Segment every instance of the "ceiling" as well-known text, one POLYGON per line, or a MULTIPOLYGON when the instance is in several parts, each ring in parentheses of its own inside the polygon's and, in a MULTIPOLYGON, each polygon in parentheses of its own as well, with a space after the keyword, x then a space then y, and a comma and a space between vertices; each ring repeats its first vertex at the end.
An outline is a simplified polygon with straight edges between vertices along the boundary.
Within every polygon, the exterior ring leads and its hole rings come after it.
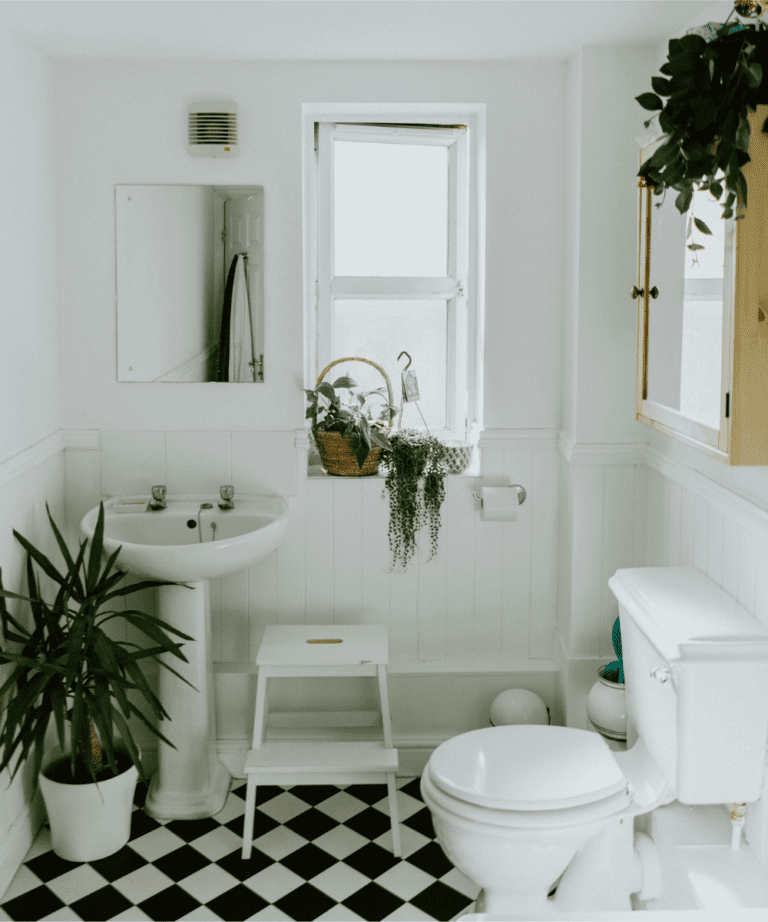
POLYGON ((583 44, 659 40, 681 32, 693 22, 706 22, 714 6, 707 0, 446 0, 157 0, 0 0, 0 22, 8 31, 50 55, 62 57, 149 57, 221 60, 501 60, 525 57, 566 57, 583 44))

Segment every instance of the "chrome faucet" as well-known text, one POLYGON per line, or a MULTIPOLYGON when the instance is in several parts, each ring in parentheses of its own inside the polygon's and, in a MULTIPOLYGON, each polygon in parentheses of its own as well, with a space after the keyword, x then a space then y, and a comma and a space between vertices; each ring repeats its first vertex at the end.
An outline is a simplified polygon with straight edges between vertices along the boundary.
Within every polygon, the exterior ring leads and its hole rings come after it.
POLYGON ((235 492, 235 489, 233 485, 224 485, 220 487, 220 494, 221 500, 218 504, 219 508, 223 511, 231 510, 235 508, 233 500, 235 492))
POLYGON ((148 508, 150 510, 157 511, 162 510, 167 508, 166 497, 166 485, 156 485, 151 488, 152 499, 149 503, 148 508))

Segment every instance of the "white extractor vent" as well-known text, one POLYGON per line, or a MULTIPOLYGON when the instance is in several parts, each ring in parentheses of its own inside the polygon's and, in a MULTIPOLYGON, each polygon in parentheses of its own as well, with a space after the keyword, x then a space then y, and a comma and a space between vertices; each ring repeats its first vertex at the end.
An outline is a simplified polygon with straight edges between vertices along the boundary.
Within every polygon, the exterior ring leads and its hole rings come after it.
POLYGON ((188 152, 194 156, 221 157, 238 156, 237 131, 237 105, 232 102, 205 102, 188 105, 188 152))

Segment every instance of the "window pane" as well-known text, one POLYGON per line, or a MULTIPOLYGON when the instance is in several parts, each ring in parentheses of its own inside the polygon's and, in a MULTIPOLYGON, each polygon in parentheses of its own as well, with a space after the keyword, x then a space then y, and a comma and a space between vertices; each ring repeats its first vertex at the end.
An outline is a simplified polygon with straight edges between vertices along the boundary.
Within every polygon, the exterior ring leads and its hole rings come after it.
POLYGON ((446 147, 360 142, 336 141, 334 149, 334 196, 335 276, 443 276, 447 275, 448 183, 448 152, 446 147))
MULTIPOLYGON (((405 356, 398 364, 397 357, 404 349, 412 358, 411 370, 417 375, 420 397, 418 405, 430 429, 446 426, 447 301, 429 300, 410 301, 405 300, 335 301, 335 328, 334 357, 357 356, 371 360, 384 368, 392 385, 394 405, 399 406, 401 401, 401 370, 407 362, 405 356)), ((384 385, 383 377, 373 368, 357 362, 335 366, 331 373, 334 378, 347 373, 364 389, 371 390, 384 385)), ((424 422, 413 402, 404 404, 402 427, 424 428, 424 422)))

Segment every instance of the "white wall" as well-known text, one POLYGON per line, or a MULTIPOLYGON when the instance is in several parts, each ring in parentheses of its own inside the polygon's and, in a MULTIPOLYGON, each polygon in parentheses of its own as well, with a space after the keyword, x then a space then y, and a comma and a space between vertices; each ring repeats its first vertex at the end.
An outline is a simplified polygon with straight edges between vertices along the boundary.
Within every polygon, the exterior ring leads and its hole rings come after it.
MULTIPOLYGON (((60 435, 58 329, 55 270, 57 226, 54 175, 54 133, 52 129, 50 103, 51 69, 42 55, 0 30, 0 254, 0 341, 3 350, 0 365, 0 560, 5 589, 22 592, 23 554, 13 535, 14 528, 51 555, 53 545, 45 513, 46 500, 59 524, 64 522, 63 445, 60 435)), ((28 770, 22 769, 11 786, 6 772, 0 782, 0 894, 30 845, 40 820, 32 802, 34 785, 28 770)), ((0 685, 10 673, 10 666, 1 666, 0 685)), ((10 601, 9 610, 20 615, 22 607, 10 601)))

